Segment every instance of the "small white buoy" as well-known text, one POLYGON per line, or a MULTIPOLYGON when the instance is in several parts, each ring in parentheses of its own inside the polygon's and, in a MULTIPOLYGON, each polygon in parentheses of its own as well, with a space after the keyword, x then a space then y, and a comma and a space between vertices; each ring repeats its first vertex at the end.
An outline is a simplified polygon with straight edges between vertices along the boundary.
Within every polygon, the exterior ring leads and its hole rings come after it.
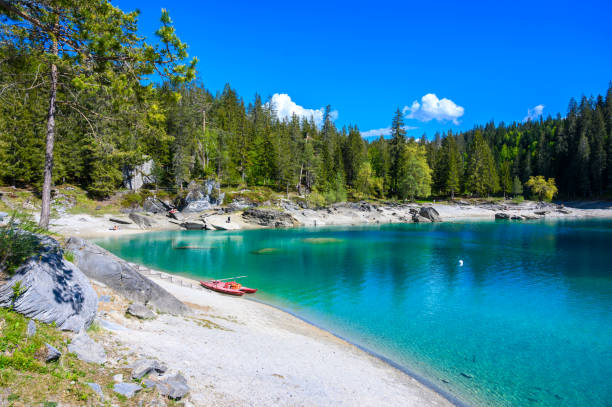
POLYGON ((460 267, 463 266, 463 260, 459 260, 459 265, 460 267))

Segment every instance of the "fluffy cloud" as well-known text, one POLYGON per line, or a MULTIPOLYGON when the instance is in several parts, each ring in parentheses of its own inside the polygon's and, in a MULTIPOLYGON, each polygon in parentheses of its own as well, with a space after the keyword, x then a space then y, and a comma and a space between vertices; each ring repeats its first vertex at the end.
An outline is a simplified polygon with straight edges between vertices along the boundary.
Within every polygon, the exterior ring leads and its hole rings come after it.
POLYGON ((525 122, 536 119, 543 114, 544 105, 540 104, 528 110, 527 116, 523 117, 523 122, 525 122))
MULTIPOLYGON (((364 138, 378 137, 383 136, 390 135, 391 133, 391 128, 389 127, 385 127, 387 128, 373 129, 363 132, 361 132, 361 136, 364 138)), ((403 129, 407 131, 416 129, 419 127, 409 126, 403 126, 403 129)))
POLYGON ((429 93, 421 98, 421 103, 415 100, 411 106, 405 106, 402 111, 406 118, 420 120, 418 121, 428 122, 432 120, 436 120, 440 122, 451 121, 455 124, 459 124, 458 120, 464 113, 464 108, 455 104, 452 100, 445 98, 439 99, 435 94, 429 93))
MULTIPOLYGON (((281 94, 277 93, 272 96, 271 101, 277 114, 280 119, 290 119, 294 114, 300 118, 304 118, 308 119, 313 118, 315 123, 319 126, 323 125, 323 121, 325 110, 325 108, 313 109, 308 109, 295 103, 288 94, 281 94)), ((335 110, 330 113, 332 120, 336 120, 338 117, 338 112, 335 110)))

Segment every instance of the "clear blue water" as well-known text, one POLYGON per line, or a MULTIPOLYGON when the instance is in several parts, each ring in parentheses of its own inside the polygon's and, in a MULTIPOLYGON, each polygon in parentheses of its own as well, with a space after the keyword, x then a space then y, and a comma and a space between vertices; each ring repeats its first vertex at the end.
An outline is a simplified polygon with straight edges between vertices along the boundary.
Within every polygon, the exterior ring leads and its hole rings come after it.
POLYGON ((256 298, 288 310, 333 332, 394 361, 470 405, 530 406, 612 406, 612 220, 574 220, 550 222, 479 222, 395 225, 317 229, 259 230, 236 232, 159 232, 99 241, 101 245, 124 258, 156 268, 193 277, 216 278, 248 274, 243 284, 260 288, 256 298), (178 250, 172 247, 182 245, 201 246, 200 250, 178 250))

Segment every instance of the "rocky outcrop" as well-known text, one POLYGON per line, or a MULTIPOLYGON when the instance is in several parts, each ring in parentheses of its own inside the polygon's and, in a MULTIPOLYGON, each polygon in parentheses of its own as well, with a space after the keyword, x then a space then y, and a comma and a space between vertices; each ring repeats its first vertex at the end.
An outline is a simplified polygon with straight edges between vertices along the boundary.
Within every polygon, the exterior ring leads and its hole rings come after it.
POLYGON ((123 180, 125 188, 135 191, 137 191, 141 189, 144 184, 152 184, 156 182, 155 176, 153 175, 154 161, 151 159, 142 164, 135 166, 128 166, 123 169, 123 180))
POLYGON ((419 215, 422 217, 427 218, 429 221, 434 222, 441 222, 442 220, 437 210, 432 207, 421 207, 419 211, 419 215))
POLYGON ((73 252, 76 264, 87 276, 108 286, 131 301, 151 306, 159 311, 179 315, 188 313, 188 308, 181 302, 157 284, 142 275, 126 262, 100 247, 88 241, 79 238, 71 237, 67 243, 67 248, 73 252))
POLYGON ((39 252, 27 260, 4 285, 0 286, 0 307, 13 307, 13 310, 26 316, 49 324, 54 322, 60 329, 78 332, 89 327, 95 318, 98 301, 97 296, 86 276, 73 264, 63 259, 63 252, 56 240, 46 236, 36 236, 40 244, 39 252), (18 295, 15 299, 15 291, 18 295))
POLYGON ((222 204, 225 196, 225 194, 220 192, 220 184, 212 178, 200 185, 192 181, 189 185, 187 195, 177 201, 177 206, 180 211, 188 213, 193 212, 199 212, 216 207, 222 204))
POLYGON ((182 227, 188 230, 201 230, 206 229, 206 227, 205 223, 200 222, 196 222, 190 221, 192 222, 184 222, 180 224, 181 226, 182 227))
POLYGON ((495 214, 495 219, 506 220, 510 219, 511 217, 512 216, 508 213, 503 212, 499 212, 495 214))
POLYGON ((162 213, 166 213, 172 209, 172 207, 163 201, 158 198, 147 197, 143 203, 143 207, 144 211, 156 214, 162 213))
POLYGON ((149 229, 153 226, 153 221, 149 217, 132 212, 132 213, 129 214, 129 218, 142 229, 149 229))
POLYGON ((103 364, 106 360, 106 354, 104 348, 99 344, 92 340, 84 331, 75 336, 68 346, 68 351, 75 354, 80 360, 91 363, 103 364))
POLYGON ((293 216, 287 213, 270 209, 259 209, 253 208, 247 210, 242 214, 242 218, 247 222, 254 223, 262 226, 277 227, 293 227, 301 225, 293 216))

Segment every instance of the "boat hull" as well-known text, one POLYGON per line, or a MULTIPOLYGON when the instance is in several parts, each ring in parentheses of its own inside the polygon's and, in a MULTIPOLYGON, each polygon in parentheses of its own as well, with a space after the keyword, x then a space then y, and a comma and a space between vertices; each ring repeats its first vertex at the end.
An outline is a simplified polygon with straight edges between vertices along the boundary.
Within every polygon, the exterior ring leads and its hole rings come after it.
POLYGON ((239 290, 233 289, 226 287, 226 283, 222 282, 208 281, 200 281, 201 285, 206 288, 220 293, 237 296, 241 296, 244 295, 244 292, 239 290))
POLYGON ((257 292, 257 289, 246 287, 242 287, 238 290, 245 292, 243 293, 253 293, 257 292))

